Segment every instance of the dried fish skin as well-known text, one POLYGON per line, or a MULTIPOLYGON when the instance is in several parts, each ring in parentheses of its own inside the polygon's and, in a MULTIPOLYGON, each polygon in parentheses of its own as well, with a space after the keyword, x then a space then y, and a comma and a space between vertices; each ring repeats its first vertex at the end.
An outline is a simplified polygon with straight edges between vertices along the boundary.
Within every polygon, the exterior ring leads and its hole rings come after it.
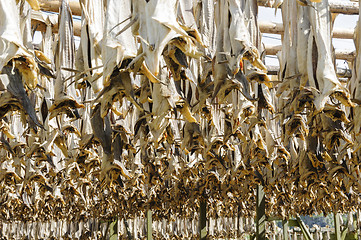
POLYGON ((102 56, 104 68, 104 84, 106 84, 113 70, 117 65, 119 68, 123 60, 136 57, 137 53, 137 49, 135 39, 132 33, 131 27, 126 26, 138 16, 132 16, 131 8, 132 6, 132 1, 128 0, 124 1, 110 0, 107 3, 105 18, 105 22, 102 47, 102 56), (126 20, 131 17, 131 15, 134 19, 126 20))
MULTIPOLYGON (((360 101, 361 99, 361 85, 359 84, 361 80, 360 81, 361 75, 361 61, 360 56, 361 52, 361 40, 360 36, 361 28, 361 12, 359 12, 359 18, 355 29, 354 40, 355 45, 356 49, 356 57, 354 63, 353 62, 352 76, 349 87, 352 94, 352 98, 356 100, 356 101, 360 101)), ((354 111, 353 116, 354 128, 354 132, 357 137, 357 140, 360 141, 358 136, 361 132, 361 106, 357 105, 353 110, 354 111)))
MULTIPOLYGON (((314 4, 314 9, 310 7, 310 21, 312 34, 309 40, 311 42, 313 38, 317 48, 317 60, 316 77, 317 85, 312 86, 322 91, 320 95, 315 98, 314 103, 317 111, 322 111, 330 95, 338 91, 344 93, 340 99, 345 106, 355 106, 350 101, 350 96, 348 90, 342 86, 341 82, 338 80, 332 58, 332 45, 330 35, 331 37, 331 18, 328 1, 324 1, 319 3, 314 4)), ((309 47, 308 52, 313 51, 313 49, 309 47)), ((309 76, 313 75, 313 71, 309 72, 309 76)), ((308 64, 313 64, 309 62, 308 64)))
POLYGON ((109 155, 112 153, 111 148, 112 139, 111 138, 112 131, 109 119, 106 115, 103 119, 100 114, 100 104, 97 104, 93 110, 91 120, 91 124, 94 132, 94 136, 99 140, 103 148, 104 153, 109 155))
POLYGON ((66 94, 70 95, 71 97, 75 97, 75 89, 72 83, 69 87, 65 87, 69 84, 65 84, 65 80, 70 77, 70 73, 63 68, 72 69, 74 68, 75 53, 75 49, 73 27, 73 21, 70 7, 69 6, 68 0, 62 0, 60 9, 59 20, 59 39, 56 50, 55 67, 56 65, 57 78, 55 79, 54 90, 54 98, 56 102, 58 98, 62 97, 66 94))
POLYGON ((144 110, 137 102, 135 98, 133 84, 131 77, 129 72, 116 68, 113 72, 111 76, 108 84, 103 87, 105 88, 101 91, 95 101, 101 103, 101 117, 105 117, 108 113, 109 109, 113 108, 113 103, 116 101, 122 101, 123 95, 127 97, 127 99, 139 109, 144 110))
POLYGON ((0 47, 1 51, 0 60, 0 70, 15 56, 16 56, 19 51, 20 54, 17 55, 21 55, 26 52, 22 42, 19 41, 23 38, 20 32, 20 22, 19 11, 15 0, 9 0, 5 1, 1 1, 0 6, 0 19, 2 23, 1 26, 1 36, 0 47))
POLYGON ((103 2, 99 0, 81 0, 80 3, 82 7, 82 20, 81 39, 79 48, 81 49, 81 55, 83 58, 84 67, 80 69, 83 71, 87 71, 89 76, 88 81, 91 85, 95 93, 100 91, 103 86, 102 76, 103 68, 101 67, 102 63, 101 50, 101 43, 103 39, 103 21, 104 17, 103 2))
POLYGON ((65 113, 68 117, 72 119, 76 119, 80 117, 77 111, 77 108, 85 108, 84 104, 79 104, 75 99, 69 96, 65 95, 64 95, 54 100, 56 101, 48 109, 50 113, 49 119, 51 119, 63 113, 65 113))
POLYGON ((268 71, 260 59, 259 51, 252 45, 250 34, 246 26, 245 20, 244 11, 241 6, 241 2, 234 0, 228 0, 230 16, 231 18, 229 24, 229 35, 231 46, 231 56, 233 55, 235 56, 230 58, 230 67, 233 74, 238 73, 240 66, 240 61, 243 59, 249 60, 255 67, 257 67, 263 71, 268 71))
POLYGON ((15 96, 17 100, 21 103, 23 109, 29 116, 32 122, 36 125, 42 128, 43 128, 42 123, 41 125, 36 115, 35 109, 28 96, 23 85, 22 78, 23 77, 20 73, 18 69, 16 68, 12 70, 12 66, 5 66, 2 70, 2 72, 6 74, 9 78, 9 83, 7 87, 7 89, 11 94, 15 96))
POLYGON ((0 72, 3 67, 9 63, 11 59, 15 59, 13 63, 22 75, 23 81, 30 89, 34 89, 37 85, 38 81, 37 79, 39 70, 35 61, 33 53, 26 49, 22 40, 23 39, 22 35, 20 31, 20 19, 19 10, 15 1, 7 0, 0 3, 0 20, 2 23, 0 31, 1 32, 0 39, 0 48, 1 52, 0 57, 0 72))
POLYGON ((157 76, 159 72, 159 64, 161 55, 165 47, 171 39, 181 35, 181 36, 188 37, 188 35, 181 27, 177 21, 176 16, 177 1, 175 0, 168 1, 158 0, 146 2, 141 0, 136 0, 139 19, 139 34, 144 54, 145 66, 154 76, 157 76))

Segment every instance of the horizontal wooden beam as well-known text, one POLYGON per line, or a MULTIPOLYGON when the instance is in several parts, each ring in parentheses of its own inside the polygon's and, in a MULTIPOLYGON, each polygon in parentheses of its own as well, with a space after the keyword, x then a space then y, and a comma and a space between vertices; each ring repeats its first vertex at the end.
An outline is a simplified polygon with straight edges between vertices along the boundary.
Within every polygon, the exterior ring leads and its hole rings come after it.
MULTIPOLYGON (((342 50, 338 49, 335 50, 336 59, 346 60, 348 61, 352 61, 355 57, 356 56, 355 51, 343 49, 342 50)), ((275 55, 280 51, 282 50, 282 46, 280 45, 265 45, 266 56, 267 55, 275 55)))
MULTIPOLYGON (((283 34, 284 30, 283 25, 282 23, 278 23, 262 21, 258 21, 260 30, 262 33, 279 34, 283 34)), ((350 29, 334 28, 332 33, 334 38, 351 39, 353 39, 354 33, 354 29, 350 29)))
MULTIPOLYGON (((359 4, 358 2, 346 1, 330 1, 329 3, 330 7, 330 11, 334 13, 338 13, 350 15, 357 15, 359 12, 359 4)), ((60 1, 55 1, 39 0, 41 10, 55 12, 59 12, 59 8, 61 3, 60 1)), ((81 9, 80 5, 78 1, 70 1, 69 4, 73 14, 76 15, 81 16, 81 9)), ((272 7, 271 5, 271 1, 267 0, 258 0, 258 5, 261 6, 268 7, 272 7)))
MULTIPOLYGON (((352 76, 352 71, 351 69, 339 68, 337 66, 336 71, 336 73, 339 78, 351 78, 352 76)), ((267 70, 267 75, 278 75, 278 73, 280 68, 281 67, 272 65, 268 65, 266 66, 267 70)), ((267 218, 267 221, 281 220, 283 219, 279 218, 275 217, 276 218, 267 218)))
MULTIPOLYGON (((35 27, 36 27, 36 31, 38 31, 45 32, 46 30, 47 25, 43 22, 38 20, 32 19, 31 22, 32 26, 35 27)), ((73 27, 74 35, 76 36, 80 36, 81 32, 81 22, 79 21, 73 21, 73 27)), ((58 23, 52 25, 52 29, 53 33, 58 33, 58 23)))
MULTIPOLYGON (((357 15, 359 12, 359 4, 358 2, 344 1, 331 1, 329 2, 330 10, 331 12, 336 13, 344 14, 349 15, 357 15)), ((259 6, 268 7, 272 7, 271 2, 273 1, 265 0, 258 0, 258 4, 259 6)))
MULTIPOLYGON (((359 8, 358 2, 340 1, 330 1, 330 10, 335 13, 352 14, 358 14, 359 8)), ((283 24, 281 23, 267 22, 263 21, 259 21, 259 25, 261 33, 283 34, 283 24)), ((59 12, 61 1, 52 1, 40 0, 40 6, 43 11, 59 12)), ((353 29, 348 29, 335 28, 333 31, 333 38, 353 39, 354 31, 353 29)), ((75 1, 70 1, 69 5, 72 11, 73 15, 81 16, 81 8, 79 2, 75 1)), ((270 7, 270 1, 266 0, 258 0, 258 4, 261 6, 270 7)))
MULTIPOLYGON (((60 4, 61 6, 61 1, 53 1, 41 0, 39 1, 40 5, 40 9, 44 11, 57 12, 59 12, 60 4)), ((69 5, 71 9, 73 15, 76 15, 81 16, 81 9, 80 5, 78 1, 69 1, 69 5)))
POLYGON ((280 51, 282 50, 282 45, 265 45, 265 49, 266 55, 275 55, 280 51))

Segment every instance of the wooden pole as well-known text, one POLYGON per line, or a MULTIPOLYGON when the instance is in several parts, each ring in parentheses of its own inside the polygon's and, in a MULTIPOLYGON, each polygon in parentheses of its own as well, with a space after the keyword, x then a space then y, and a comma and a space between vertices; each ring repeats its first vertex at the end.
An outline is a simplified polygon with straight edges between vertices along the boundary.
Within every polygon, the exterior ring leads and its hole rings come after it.
MULTIPOLYGON (((270 22, 262 21, 258 21, 259 28, 262 33, 279 34, 281 34, 281 36, 284 32, 283 24, 281 23, 270 22)), ((354 29, 334 28, 332 32, 333 39, 334 38, 349 39, 353 39, 354 33, 354 29)))
POLYGON ((341 229, 340 218, 340 214, 338 213, 334 213, 334 222, 335 232, 335 236, 336 240, 341 240, 341 229))
POLYGON ((207 205, 206 200, 201 200, 200 204, 199 219, 199 231, 200 239, 202 240, 206 240, 207 238, 207 224, 206 213, 207 205))
MULTIPOLYGON (((43 22, 38 20, 33 19, 32 18, 31 23, 34 28, 36 25, 36 31, 38 31, 45 32, 46 30, 47 25, 43 22)), ((80 36, 81 32, 81 22, 79 21, 73 21, 73 31, 75 36, 80 36)), ((54 23, 56 24, 52 25, 52 29, 53 33, 58 33, 58 23, 54 23)))
MULTIPOLYGON (((344 1, 331 1, 329 2, 330 10, 333 13, 338 13, 350 15, 357 15, 359 12, 359 6, 358 2, 344 1)), ((259 6, 268 7, 272 7, 271 2, 272 1, 264 0, 259 0, 257 1, 259 6)))
POLYGON ((298 215, 296 218, 300 228, 301 228, 301 230, 305 239, 307 240, 311 240, 313 239, 308 229, 304 223, 298 215))
MULTIPOLYGON (((261 33, 279 34, 283 34, 284 30, 283 29, 283 25, 282 23, 278 23, 268 22, 259 21, 259 25, 261 33)), ((333 38, 348 39, 353 39, 354 31, 353 29, 348 29, 334 28, 332 34, 333 32, 333 38)), ((46 24, 40 21, 33 19, 32 20, 32 26, 36 26, 37 24, 37 31, 40 31, 45 32, 46 30, 46 24)), ((76 36, 80 36, 81 30, 81 25, 80 21, 73 21, 74 29, 74 35, 76 36)), ((57 33, 58 31, 58 26, 59 25, 56 24, 52 25, 53 31, 53 32, 57 33)), ((275 54, 270 54, 272 55, 276 54, 274 53, 275 54)))
POLYGON ((147 212, 146 216, 147 218, 147 240, 152 240, 152 211, 149 209, 147 212))
POLYGON ((257 188, 256 199, 257 203, 256 208, 256 239, 259 240, 265 240, 265 225, 266 221, 265 208, 265 194, 262 185, 258 185, 257 188))
MULTIPOLYGON (((40 5, 40 9, 44 11, 57 12, 59 12, 60 4, 61 6, 61 1, 53 1, 41 0, 39 1, 40 5)), ((69 1, 69 5, 73 15, 76 15, 81 16, 81 8, 79 2, 80 1, 69 1)))
MULTIPOLYGON (((336 59, 340 59, 344 60, 351 61, 355 58, 356 54, 355 51, 349 50, 340 50, 336 49, 335 51, 336 59)), ((282 45, 265 45, 266 56, 267 55, 275 55, 280 51, 282 50, 282 45)))
POLYGON ((126 220, 125 216, 123 216, 125 228, 127 233, 128 240, 132 240, 132 236, 130 231, 127 219, 126 220))
MULTIPOLYGON (((331 1, 329 2, 330 10, 332 13, 338 13, 350 15, 357 15, 359 12, 359 6, 358 2, 344 1, 331 1)), ((40 9, 45 11, 58 12, 60 4, 59 1, 53 1, 39 0, 40 4, 40 9)), ((79 2, 70 1, 69 3, 72 13, 79 16, 81 15, 81 8, 79 2)), ((258 4, 259 6, 268 7, 272 7, 270 3, 271 3, 271 1, 265 0, 258 0, 258 4)))
POLYGON ((289 238, 288 233, 289 227, 288 220, 282 220, 283 230, 283 240, 288 240, 289 238))
MULTIPOLYGON (((351 69, 341 68, 337 67, 336 69, 336 73, 339 78, 351 78, 352 76, 352 71, 351 69)), ((267 75, 278 75, 279 69, 280 69, 279 66, 268 65, 266 66, 267 70, 267 75)))

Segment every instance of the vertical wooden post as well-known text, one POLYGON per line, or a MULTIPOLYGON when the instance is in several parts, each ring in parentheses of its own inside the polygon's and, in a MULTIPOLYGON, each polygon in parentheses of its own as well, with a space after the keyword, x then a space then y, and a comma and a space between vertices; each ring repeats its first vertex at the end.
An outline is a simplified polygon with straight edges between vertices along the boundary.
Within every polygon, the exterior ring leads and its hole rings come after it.
POLYGON ((334 213, 334 220, 335 230, 335 234, 336 240, 341 240, 341 230, 340 221, 340 217, 339 213, 334 213))
POLYGON ((283 232, 283 240, 288 240, 289 238, 288 233, 289 227, 288 220, 282 220, 283 232))
POLYGON ((206 200, 201 200, 200 204, 199 219, 199 231, 200 239, 202 240, 206 240, 207 238, 206 216, 206 209, 207 207, 206 200))
POLYGON ((132 240, 132 236, 130 231, 127 219, 126 220, 125 216, 123 216, 125 228, 127 233, 128 240, 132 240))
POLYGON ((296 218, 303 235, 306 240, 312 240, 312 237, 307 227, 298 215, 296 218))
POLYGON ((109 240, 117 240, 118 238, 118 219, 116 218, 115 217, 114 221, 111 222, 109 228, 109 232, 110 230, 109 235, 109 240))
POLYGON ((146 214, 147 218, 147 240, 152 240, 152 211, 150 209, 147 212, 147 216, 146 214))
POLYGON ((265 225, 266 221, 265 208, 265 196, 263 188, 263 186, 259 185, 257 187, 256 199, 257 203, 256 208, 256 239, 259 240, 265 240, 265 225))

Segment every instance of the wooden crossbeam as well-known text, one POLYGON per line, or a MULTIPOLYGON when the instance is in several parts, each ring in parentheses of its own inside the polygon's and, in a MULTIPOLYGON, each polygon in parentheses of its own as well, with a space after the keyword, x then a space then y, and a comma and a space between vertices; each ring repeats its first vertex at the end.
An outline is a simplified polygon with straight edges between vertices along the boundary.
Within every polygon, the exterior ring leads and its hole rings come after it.
MULTIPOLYGON (((357 15, 359 12, 359 6, 358 2, 344 1, 330 1, 329 3, 330 7, 330 11, 334 13, 338 13, 350 15, 357 15)), ((60 3, 59 1, 52 1, 40 0, 40 6, 41 10, 54 12, 58 12, 59 11, 60 3)), ((69 4, 73 14, 76 15, 80 16, 81 14, 81 8, 79 2, 70 1, 69 4)), ((260 6, 267 7, 271 7, 271 5, 269 0, 258 0, 258 5, 260 6)))
POLYGON ((200 203, 199 221, 199 234, 200 240, 206 240, 207 238, 207 219, 206 215, 207 211, 207 204, 206 200, 202 200, 200 203))
MULTIPOLYGON (((37 31, 45 32, 46 30, 47 25, 43 22, 38 20, 33 19, 32 18, 31 23, 34 28, 35 26, 37 31)), ((74 35, 76 36, 80 36, 81 32, 81 22, 79 21, 73 21, 73 27, 74 35)), ((52 29, 53 33, 58 33, 58 24, 56 23, 52 25, 52 29)))
POLYGON ((289 228, 289 225, 287 220, 283 220, 282 222, 283 230, 283 240, 289 240, 288 232, 289 228))
MULTIPOLYGON (((352 76, 352 71, 351 69, 339 68, 337 66, 336 71, 336 73, 339 78, 351 78, 352 76)), ((278 66, 274 66, 270 65, 269 67, 268 65, 266 66, 267 70, 267 75, 277 75, 279 71, 280 67, 278 66)), ((266 220, 271 221, 276 219, 269 218, 266 220)), ((282 220, 277 218, 276 220, 282 220)))
MULTIPOLYGON (((355 51, 342 49, 343 50, 337 49, 335 51, 336 59, 351 61, 355 58, 356 54, 355 51)), ((275 55, 280 51, 282 50, 282 45, 265 45, 266 55, 275 55)))
MULTIPOLYGON (((330 10, 331 12, 336 13, 351 15, 357 15, 359 12, 359 6, 358 2, 344 1, 331 1, 329 2, 330 10)), ((259 6, 268 7, 272 7, 271 2, 272 1, 266 0, 259 0, 257 1, 259 6)))
POLYGON ((341 240, 341 228, 340 217, 339 213, 335 212, 337 213, 334 213, 334 218, 335 232, 335 236, 336 240, 341 240))
POLYGON ((147 220, 146 222, 147 230, 146 239, 148 240, 152 240, 152 212, 149 208, 149 210, 147 210, 146 215, 147 220))
MULTIPOLYGON (((39 1, 40 5, 40 9, 44 11, 57 12, 59 12, 60 4, 61 6, 61 1, 51 1, 41 0, 39 1)), ((76 15, 81 16, 81 9, 80 5, 78 1, 69 1, 69 5, 71 9, 73 15, 76 15)))
POLYGON ((265 194, 262 185, 258 185, 257 188, 256 199, 257 203, 256 208, 256 240, 265 240, 266 238, 266 230, 265 226, 266 222, 265 205, 265 194))
MULTIPOLYGON (((259 24, 259 28, 262 33, 279 34, 283 34, 284 32, 283 24, 281 23, 268 22, 264 21, 259 21, 258 24, 259 24)), ((332 32, 333 35, 331 36, 334 38, 349 39, 353 39, 354 33, 354 29, 350 29, 334 28, 332 32)))

